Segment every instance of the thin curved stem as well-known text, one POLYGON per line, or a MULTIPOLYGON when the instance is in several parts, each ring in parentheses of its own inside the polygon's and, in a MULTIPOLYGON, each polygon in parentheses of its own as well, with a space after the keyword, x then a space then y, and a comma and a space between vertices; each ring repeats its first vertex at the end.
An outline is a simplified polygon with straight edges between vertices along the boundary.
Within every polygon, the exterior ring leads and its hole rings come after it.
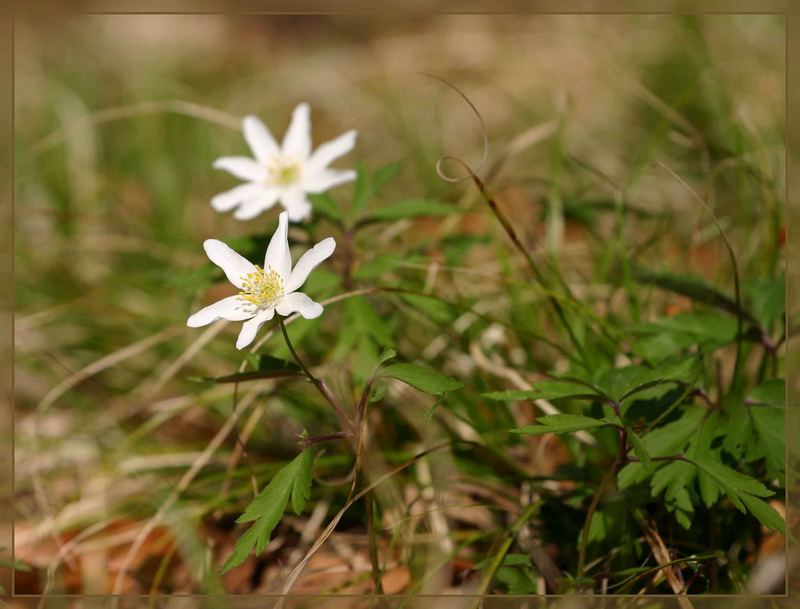
POLYGON ((296 351, 290 340, 284 321, 279 318, 279 325, 287 346, 295 362, 301 369, 310 382, 312 382, 326 401, 330 404, 341 420, 341 422, 351 428, 351 432, 353 432, 353 423, 350 418, 334 397, 325 383, 314 376, 302 361, 296 351))

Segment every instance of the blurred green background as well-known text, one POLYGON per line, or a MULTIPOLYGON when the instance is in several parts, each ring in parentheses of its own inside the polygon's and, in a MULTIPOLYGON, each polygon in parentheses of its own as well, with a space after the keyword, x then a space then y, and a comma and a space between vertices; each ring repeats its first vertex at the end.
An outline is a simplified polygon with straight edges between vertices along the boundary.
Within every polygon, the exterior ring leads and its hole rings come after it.
MULTIPOLYGON (((436 159, 451 153, 476 166, 482 155, 480 123, 457 93, 426 74, 443 77, 463 91, 480 112, 488 133, 488 159, 482 173, 531 249, 551 253, 570 284, 604 316, 622 305, 643 321, 687 307, 685 302, 643 289, 636 303, 615 292, 615 248, 626 248, 655 269, 697 273, 715 285, 730 286, 731 275, 724 248, 702 207, 658 163, 664 163, 694 186, 709 202, 736 249, 743 276, 773 275, 783 262, 785 24, 781 16, 478 16, 400 17, 89 15, 80 17, 20 19, 15 39, 16 191, 15 221, 17 550, 37 570, 19 585, 40 592, 60 546, 91 528, 119 535, 80 554, 84 570, 68 560, 58 563, 55 589, 86 593, 110 591, 135 522, 151 515, 231 413, 230 388, 199 385, 188 377, 230 374, 243 358, 234 350, 234 327, 197 344, 201 331, 185 328, 186 316, 221 295, 200 244, 216 237, 249 252, 276 226, 277 208, 245 224, 211 210, 209 199, 236 182, 210 165, 218 156, 248 153, 236 123, 244 114, 256 113, 281 137, 296 103, 310 102, 315 145, 355 127, 358 144, 336 167, 374 169, 403 160, 401 173, 368 203, 372 210, 395 201, 424 198, 452 204, 459 212, 443 218, 398 221, 369 228, 357 243, 353 289, 381 283, 409 287, 473 305, 519 295, 510 276, 510 246, 468 184, 449 184, 436 175, 436 159), (621 227, 614 222, 615 195, 632 208, 621 227), (108 583, 86 575, 91 567, 111 573, 108 583)), ((485 386, 468 347, 476 341, 491 353, 493 324, 482 321, 468 332, 426 325, 435 314, 398 299, 394 306, 370 303, 387 322, 389 336, 370 336, 370 325, 358 326, 359 309, 332 304, 320 320, 293 324, 293 336, 314 364, 325 364, 336 392, 349 395, 349 378, 362 378, 385 341, 409 357, 427 357, 445 371, 485 386), (433 345, 438 334, 449 344, 433 345)), ((212 565, 231 537, 208 524, 208 515, 232 505, 218 500, 219 484, 236 443, 228 438, 206 473, 191 484, 169 526, 185 565, 158 575, 164 548, 142 557, 125 580, 126 590, 147 590, 154 580, 163 590, 248 591, 246 581, 219 580, 212 565)), ((291 457, 294 437, 304 427, 321 434, 331 425, 303 387, 290 387, 285 399, 270 397, 251 430, 248 452, 255 463, 291 457)), ((384 450, 409 450, 423 438, 446 437, 445 427, 429 426, 422 416, 431 405, 408 397, 410 411, 396 415, 396 438, 379 438, 384 450)), ((512 322, 535 333, 553 334, 542 301, 522 299, 509 309, 512 322)), ((553 348, 509 348, 514 368, 534 372, 560 364, 553 348)), ((312 277, 308 292, 319 299, 344 291, 336 257, 312 277)), ((334 224, 320 218, 291 236, 304 244, 338 232, 334 224)), ((409 488, 426 486, 413 476, 382 498, 387 513, 408 499, 409 488)), ((248 469, 239 463, 230 502, 249 493, 248 469)), ((441 574, 424 590, 453 591, 451 579, 441 574)), ((346 209, 352 184, 330 193, 346 209)), ((453 549, 435 535, 429 545, 446 554, 453 549)), ((270 340, 266 352, 286 354, 277 340, 270 340)), ((347 472, 329 464, 331 478, 347 472)), ((310 582, 311 591, 335 585, 310 582)), ((405 590, 414 573, 397 585, 405 590)))

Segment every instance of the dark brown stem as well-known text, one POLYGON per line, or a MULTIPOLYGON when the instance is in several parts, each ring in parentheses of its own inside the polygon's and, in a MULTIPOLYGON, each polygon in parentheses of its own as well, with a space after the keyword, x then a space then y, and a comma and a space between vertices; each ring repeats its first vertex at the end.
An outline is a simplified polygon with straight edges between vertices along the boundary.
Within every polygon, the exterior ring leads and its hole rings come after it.
MULTIPOLYGON (((528 250, 519 238, 512 224, 498 206, 496 201, 487 191, 484 184, 477 175, 471 172, 471 177, 485 200, 516 248, 523 256, 538 282, 546 290, 550 289, 541 271, 528 250)), ((545 294, 562 324, 567 331, 573 344, 579 353, 583 353, 582 347, 568 321, 560 304, 551 294, 545 294)))
POLYGON ((342 431, 329 434, 309 437, 300 439, 300 443, 306 448, 322 442, 332 441, 352 437, 352 432, 348 431, 342 431))
POLYGON ((697 388, 694 393, 696 395, 707 404, 710 408, 714 409, 718 409, 718 406, 702 388, 697 388))

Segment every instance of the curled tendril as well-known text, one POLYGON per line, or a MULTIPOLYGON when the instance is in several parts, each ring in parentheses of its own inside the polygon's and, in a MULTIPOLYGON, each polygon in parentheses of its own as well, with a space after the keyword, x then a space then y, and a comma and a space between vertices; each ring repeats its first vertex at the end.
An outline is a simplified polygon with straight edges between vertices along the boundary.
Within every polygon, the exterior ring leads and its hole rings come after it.
POLYGON ((477 178, 477 173, 483 168, 488 156, 488 132, 482 116, 471 100, 458 88, 453 84, 445 79, 438 76, 426 73, 421 74, 437 80, 453 89, 470 107, 479 121, 481 129, 483 149, 481 159, 475 171, 464 161, 457 157, 447 155, 439 158, 436 163, 435 167, 437 175, 442 179, 451 183, 458 183, 467 180, 477 178), (460 177, 455 177, 449 176, 443 171, 442 166, 446 162, 456 162, 467 171, 467 175, 460 177))

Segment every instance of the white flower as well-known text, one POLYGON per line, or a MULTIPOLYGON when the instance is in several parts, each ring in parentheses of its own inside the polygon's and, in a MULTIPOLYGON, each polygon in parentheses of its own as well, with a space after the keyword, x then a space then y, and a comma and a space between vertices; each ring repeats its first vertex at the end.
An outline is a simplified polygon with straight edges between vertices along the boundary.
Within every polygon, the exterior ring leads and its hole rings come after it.
POLYGON ((245 321, 236 344, 237 349, 242 349, 252 342, 262 324, 272 319, 276 312, 284 317, 296 312, 307 319, 313 319, 322 315, 323 307, 298 290, 304 283, 312 270, 333 253, 336 244, 332 236, 324 239, 302 255, 293 269, 288 240, 288 212, 282 212, 279 217, 279 225, 267 248, 263 269, 241 256, 219 240, 209 239, 204 242, 204 248, 210 260, 222 269, 231 283, 241 290, 239 294, 225 298, 198 311, 187 319, 188 327, 201 327, 220 319, 231 321, 245 321))
POLYGON ((247 182, 212 198, 211 204, 217 211, 224 212, 238 207, 233 215, 235 219, 244 220, 251 219, 280 202, 288 213, 290 222, 298 222, 310 216, 311 205, 306 198, 306 193, 321 193, 335 186, 355 179, 357 173, 352 170, 337 170, 327 168, 331 162, 349 152, 355 146, 356 130, 351 130, 311 151, 311 131, 309 106, 301 102, 293 112, 291 122, 280 147, 264 123, 253 115, 243 118, 243 132, 254 158, 240 156, 219 158, 212 164, 215 168, 225 170, 247 182))

